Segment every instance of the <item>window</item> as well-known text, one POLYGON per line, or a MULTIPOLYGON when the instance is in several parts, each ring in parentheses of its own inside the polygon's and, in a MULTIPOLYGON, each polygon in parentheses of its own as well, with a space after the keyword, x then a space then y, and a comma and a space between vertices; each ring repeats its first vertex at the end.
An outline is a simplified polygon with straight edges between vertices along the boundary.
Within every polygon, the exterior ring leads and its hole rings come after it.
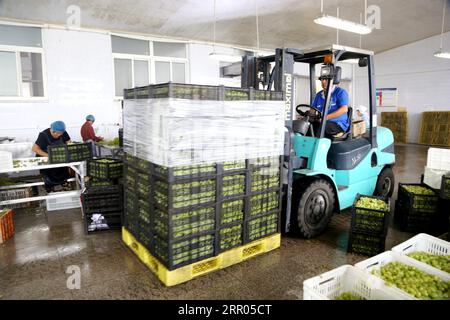
POLYGON ((111 37, 114 66, 115 86, 115 93, 116 97, 122 97, 124 88, 129 88, 151 84, 171 82, 186 83, 188 61, 187 56, 187 47, 185 43, 171 42, 154 42, 143 39, 135 39, 112 35, 111 37))
POLYGON ((5 25, 0 25, 0 71, 0 98, 6 99, 15 98, 24 98, 45 97, 45 90, 43 60, 43 55, 41 29, 36 27, 29 27, 5 25))

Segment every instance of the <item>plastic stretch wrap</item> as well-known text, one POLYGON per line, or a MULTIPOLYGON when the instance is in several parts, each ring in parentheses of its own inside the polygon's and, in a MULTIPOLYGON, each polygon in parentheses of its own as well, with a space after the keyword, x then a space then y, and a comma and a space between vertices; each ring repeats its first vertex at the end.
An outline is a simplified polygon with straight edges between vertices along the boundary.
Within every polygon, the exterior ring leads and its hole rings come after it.
POLYGON ((130 154, 157 164, 169 167, 187 165, 229 161, 271 156, 277 156, 283 154, 284 140, 284 101, 206 101, 165 98, 167 99, 124 100, 124 151, 130 154))

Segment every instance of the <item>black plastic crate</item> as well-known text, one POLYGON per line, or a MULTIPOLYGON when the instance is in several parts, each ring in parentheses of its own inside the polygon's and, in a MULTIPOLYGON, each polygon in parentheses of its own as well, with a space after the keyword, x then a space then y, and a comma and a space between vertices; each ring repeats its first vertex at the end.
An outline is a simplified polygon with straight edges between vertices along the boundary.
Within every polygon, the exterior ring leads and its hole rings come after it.
POLYGON ((256 192, 276 188, 280 186, 280 169, 279 165, 277 166, 263 167, 257 168, 252 170, 251 175, 251 192, 256 192))
POLYGON ((97 179, 107 180, 121 178, 123 175, 123 161, 109 158, 98 158, 96 159, 92 159, 87 162, 87 169, 88 175, 97 179))
POLYGON ((132 190, 138 195, 142 198, 146 199, 150 199, 151 195, 152 187, 152 179, 151 174, 144 172, 138 170, 131 166, 125 165, 124 170, 124 176, 123 180, 124 186, 130 190, 132 190))
POLYGON ((424 184, 411 184, 399 183, 398 192, 398 196, 397 200, 401 206, 405 206, 411 211, 429 212, 432 213, 436 211, 438 199, 438 196, 434 190, 428 186, 424 184), (413 187, 420 187, 427 190, 430 194, 416 194, 409 192, 406 188, 410 186, 413 187))
POLYGON ((433 230, 433 226, 439 214, 438 211, 438 196, 433 189, 423 184, 404 184, 400 183, 398 189, 398 198, 395 205, 395 209, 394 218, 400 229, 404 231, 413 232, 429 232, 433 230), (413 194, 403 187, 405 186, 419 186, 429 190, 430 194, 426 195, 421 195, 413 194))
POLYGON ((223 175, 219 177, 221 186, 220 193, 221 198, 227 198, 245 195, 246 177, 246 173, 240 173, 234 174, 223 175))
POLYGON ((362 195, 358 194, 355 200, 352 208, 351 231, 360 231, 369 233, 377 235, 383 235, 387 233, 389 223, 390 211, 390 199, 383 197, 370 196, 362 195), (383 202, 386 207, 384 210, 380 210, 363 207, 358 206, 358 201, 363 198, 366 198, 370 200, 374 200, 383 202))
POLYGON ((87 234, 94 232, 120 229, 122 225, 121 220, 122 211, 118 211, 116 212, 107 212, 109 213, 101 212, 93 212, 85 215, 85 226, 87 234))
POLYGON ((170 83, 159 84, 133 88, 124 90, 124 99, 147 99, 170 98, 197 100, 211 100, 220 101, 224 100, 228 101, 241 100, 283 100, 283 93, 274 91, 268 92, 245 88, 233 87, 215 86, 205 85, 185 84, 169 82, 170 83))
POLYGON ((121 184, 120 180, 118 179, 110 179, 106 180, 93 178, 90 177, 88 181, 85 182, 85 184, 87 188, 105 186, 112 186, 116 185, 121 184))
POLYGON ((122 186, 107 186, 103 187, 92 187, 85 189, 81 196, 83 207, 84 213, 119 211, 123 211, 123 193, 122 186))
POLYGON ((225 200, 220 203, 220 225, 238 222, 239 221, 243 221, 245 216, 245 198, 241 198, 239 199, 225 200))
POLYGON ((246 223, 246 232, 245 243, 248 243, 271 235, 279 232, 280 211, 275 211, 277 212, 272 212, 253 219, 248 220, 246 223))
POLYGON ((170 213, 162 209, 155 208, 155 212, 154 225, 153 229, 155 234, 157 234, 162 238, 168 240, 176 240, 184 237, 188 237, 205 232, 212 232, 215 230, 216 220, 216 206, 197 207, 174 213, 170 213))
POLYGON ((274 189, 276 190, 261 192, 263 193, 251 194, 249 201, 249 216, 254 217, 260 215, 265 214, 271 211, 281 209, 280 190, 274 189))
POLYGON ((156 235, 153 236, 153 249, 151 251, 156 257, 162 263, 170 270, 171 270, 203 260, 215 255, 215 234, 211 233, 209 234, 200 235, 177 241, 168 241, 156 235))
POLYGON ((50 164, 64 163, 71 162, 77 162, 86 160, 92 158, 92 143, 75 143, 73 144, 52 145, 48 147, 48 159, 50 164))
POLYGON ((220 228, 218 234, 218 240, 219 252, 221 252, 243 245, 244 239, 244 228, 242 223, 238 223, 240 224, 229 225, 220 228))
POLYGON ((169 182, 155 178, 154 183, 154 203, 161 208, 168 210, 184 208, 216 202, 216 179, 208 179, 188 180, 180 182, 169 182))
POLYGON ((164 179, 167 181, 172 182, 177 180, 188 179, 194 179, 208 177, 214 177, 217 172, 217 166, 214 162, 213 164, 206 164, 185 166, 167 167, 153 164, 152 171, 155 175, 164 179))
POLYGON ((347 252, 369 256, 373 256, 381 253, 385 251, 385 245, 386 235, 376 235, 368 233, 353 231, 349 232, 349 238, 348 243, 347 252))
POLYGON ((440 197, 443 199, 450 200, 450 175, 443 175, 442 178, 440 193, 440 197))

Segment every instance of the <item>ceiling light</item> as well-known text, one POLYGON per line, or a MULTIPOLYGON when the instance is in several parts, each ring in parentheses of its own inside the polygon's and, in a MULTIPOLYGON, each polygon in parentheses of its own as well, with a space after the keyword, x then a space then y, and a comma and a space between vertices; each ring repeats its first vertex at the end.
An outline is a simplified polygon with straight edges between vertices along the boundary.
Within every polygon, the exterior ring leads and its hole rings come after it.
POLYGON ((434 56, 439 58, 443 58, 450 59, 450 52, 447 52, 439 51, 435 53, 434 56))
POLYGON ((336 17, 324 14, 320 17, 315 19, 314 22, 321 25, 337 29, 355 33, 364 35, 371 33, 372 29, 367 26, 350 21, 341 19, 336 17))
POLYGON ((242 58, 241 56, 228 54, 222 53, 213 52, 209 54, 209 57, 215 60, 221 61, 224 62, 238 62, 242 60, 242 58))
POLYGON ((348 60, 343 60, 339 62, 345 63, 352 64, 359 64, 359 59, 346 59, 348 60))
POLYGON ((433 55, 436 57, 441 58, 450 59, 450 52, 447 52, 443 51, 443 38, 445 22, 446 3, 446 1, 444 0, 443 14, 442 21, 442 27, 440 41, 440 50, 433 55))

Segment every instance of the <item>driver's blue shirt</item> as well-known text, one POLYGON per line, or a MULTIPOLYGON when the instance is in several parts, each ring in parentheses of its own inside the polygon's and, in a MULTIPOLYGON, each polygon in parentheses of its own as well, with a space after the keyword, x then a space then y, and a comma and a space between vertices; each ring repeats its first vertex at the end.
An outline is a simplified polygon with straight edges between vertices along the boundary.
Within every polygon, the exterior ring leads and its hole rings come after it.
MULTIPOLYGON (((349 106, 349 100, 348 93, 343 89, 339 87, 335 87, 335 88, 331 95, 330 104, 328 114, 329 114, 337 110, 341 107, 345 105, 349 106)), ((347 113, 346 113, 338 117, 327 121, 335 122, 346 132, 349 126, 349 121, 347 113)), ((315 96, 312 106, 323 112, 324 105, 325 103, 325 99, 322 90, 315 96)))

